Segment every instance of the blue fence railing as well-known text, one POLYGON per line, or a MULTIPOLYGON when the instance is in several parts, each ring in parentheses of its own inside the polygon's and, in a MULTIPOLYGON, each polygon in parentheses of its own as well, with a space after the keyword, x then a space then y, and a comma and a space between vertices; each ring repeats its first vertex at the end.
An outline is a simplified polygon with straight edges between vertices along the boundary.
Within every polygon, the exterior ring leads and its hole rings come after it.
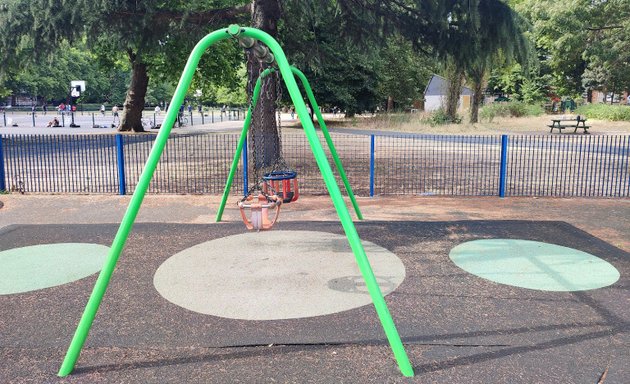
MULTIPOLYGON (((353 190, 357 196, 391 195, 515 196, 537 196, 630 197, 630 136, 566 135, 455 136, 439 135, 357 135, 332 133, 333 140, 353 190)), ((154 135, 0 135, 0 190, 18 190, 33 193, 81 193, 124 194, 133 193, 143 167, 155 139, 154 135)), ((237 134, 179 134, 170 136, 149 188, 149 193, 222 194, 238 140, 237 134)), ((301 134, 284 134, 282 139, 283 157, 298 172, 301 192, 307 194, 327 194, 306 138, 301 134)), ((248 181, 253 183, 251 156, 243 155, 233 183, 232 194, 242 194, 248 181), (244 171, 242 163, 250 163, 244 171)))

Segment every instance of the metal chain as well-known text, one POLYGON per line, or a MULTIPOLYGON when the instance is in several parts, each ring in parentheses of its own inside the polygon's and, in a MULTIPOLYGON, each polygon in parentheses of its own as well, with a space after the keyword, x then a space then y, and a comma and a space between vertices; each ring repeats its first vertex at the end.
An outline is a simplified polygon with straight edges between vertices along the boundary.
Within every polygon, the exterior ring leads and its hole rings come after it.
POLYGON ((283 157, 282 125, 281 120, 281 103, 283 94, 282 89, 283 91, 282 78, 280 73, 278 69, 276 72, 275 70, 276 88, 276 97, 275 101, 277 113, 277 124, 279 155, 276 161, 273 166, 273 171, 287 171, 291 169, 286 163, 283 157))
MULTIPOLYGON (((261 178, 260 169, 256 165, 258 158, 259 149, 262 148, 264 154, 264 134, 262 137, 262 143, 258 143, 254 136, 254 131, 250 129, 250 145, 252 149, 252 157, 254 165, 254 178, 255 182, 252 188, 255 189, 260 189, 260 182, 261 178)), ((252 121, 260 121, 262 114, 261 112, 264 106, 264 98, 259 96, 257 104, 252 110, 252 121)), ((255 84, 263 70, 262 64, 258 61, 258 73, 256 77, 251 76, 250 87, 250 108, 253 102, 253 91, 255 84)))
POLYGON ((282 158, 283 150, 282 146, 281 117, 281 112, 282 90, 282 79, 279 70, 274 71, 276 83, 276 96, 275 105, 277 113, 277 122, 278 142, 280 158, 282 158))

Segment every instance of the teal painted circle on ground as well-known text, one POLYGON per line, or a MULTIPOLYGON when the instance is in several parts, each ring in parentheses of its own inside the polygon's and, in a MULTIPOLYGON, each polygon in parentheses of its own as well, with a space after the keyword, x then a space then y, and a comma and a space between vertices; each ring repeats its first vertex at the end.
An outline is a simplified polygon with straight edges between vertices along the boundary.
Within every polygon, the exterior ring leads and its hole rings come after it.
POLYGON ((616 282, 621 275, 616 268, 605 260, 585 252, 570 248, 542 242, 523 240, 501 239, 485 239, 472 241, 460 244, 452 249, 449 256, 456 265, 468 272, 475 275, 498 283, 531 289, 547 291, 580 291, 600 288, 608 286, 616 282))
POLYGON ((0 295, 22 293, 69 283, 83 278, 100 271, 109 251, 109 247, 100 244, 80 243, 57 243, 55 244, 44 244, 11 249, 0 252, 0 295))

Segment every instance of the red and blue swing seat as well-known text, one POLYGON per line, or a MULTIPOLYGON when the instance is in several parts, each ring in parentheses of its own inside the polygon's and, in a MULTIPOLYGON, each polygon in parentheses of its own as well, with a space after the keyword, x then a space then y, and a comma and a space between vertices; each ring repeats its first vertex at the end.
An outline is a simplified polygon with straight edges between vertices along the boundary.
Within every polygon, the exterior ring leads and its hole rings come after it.
POLYGON ((297 172, 290 170, 285 171, 274 171, 264 174, 260 184, 256 187, 256 191, 252 191, 242 199, 238 203, 242 219, 247 229, 252 230, 267 230, 271 229, 278 219, 282 203, 288 203, 296 201, 299 196, 299 192, 297 176, 297 172), (247 211, 251 211, 248 219, 247 211), (274 212, 270 219, 270 212, 274 212))
POLYGON ((269 185, 272 189, 276 191, 277 196, 282 199, 282 203, 288 203, 296 201, 299 196, 299 190, 298 185, 297 172, 292 170, 287 170, 283 171, 273 171, 262 175, 265 182, 264 186, 269 185))

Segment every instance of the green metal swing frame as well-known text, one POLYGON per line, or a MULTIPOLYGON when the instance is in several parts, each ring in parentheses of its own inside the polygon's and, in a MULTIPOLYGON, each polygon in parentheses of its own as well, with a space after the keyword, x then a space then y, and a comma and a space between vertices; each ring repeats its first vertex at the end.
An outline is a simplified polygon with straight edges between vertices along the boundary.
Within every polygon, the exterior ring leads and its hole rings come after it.
MULTIPOLYGON (((294 73, 306 84, 305 78, 290 67, 283 51, 275 39, 262 30, 231 25, 227 28, 216 30, 199 41, 191 53, 172 99, 163 124, 157 136, 133 195, 112 244, 106 261, 99 275, 58 373, 59 377, 65 377, 73 371, 117 263, 133 225, 170 133, 200 60, 207 48, 219 41, 230 38, 252 38, 265 44, 272 52, 300 120, 317 163, 354 255, 399 368, 404 376, 410 377, 415 374, 372 270, 359 237, 318 137, 294 77, 294 73)), ((225 205, 226 194, 235 170, 233 162, 221 207, 225 205)), ((242 150, 244 138, 242 133, 237 150, 242 150)), ((245 124, 248 128, 252 120, 249 112, 245 124)), ((321 124, 323 122, 317 108, 313 108, 321 124)), ((327 139, 330 149, 334 148, 327 134, 327 139)), ((221 219, 222 208, 217 215, 217 221, 221 219)), ((310 91, 309 99, 313 105, 314 99, 310 91)), ((339 161, 338 170, 342 169, 339 161)), ((238 163, 238 155, 234 159, 238 163)), ((349 184, 345 186, 350 191, 349 184)), ((358 213, 358 206, 354 206, 358 213)))
MULTIPOLYGON (((315 113, 318 123, 326 141, 340 176, 343 182, 356 214, 359 220, 363 220, 363 217, 339 157, 320 110, 309 82, 304 74, 294 66, 290 66, 291 72, 300 79, 312 109, 315 113)), ((253 92, 250 105, 246 114, 243 128, 241 132, 235 155, 233 159, 222 198, 216 217, 216 222, 220 222, 227 200, 243 149, 251 123, 252 115, 261 93, 263 79, 277 71, 274 67, 270 67, 261 72, 256 82, 253 92)), ((248 166, 245 163, 243 167, 248 166)), ((245 186, 246 191, 248 186, 245 186)))

